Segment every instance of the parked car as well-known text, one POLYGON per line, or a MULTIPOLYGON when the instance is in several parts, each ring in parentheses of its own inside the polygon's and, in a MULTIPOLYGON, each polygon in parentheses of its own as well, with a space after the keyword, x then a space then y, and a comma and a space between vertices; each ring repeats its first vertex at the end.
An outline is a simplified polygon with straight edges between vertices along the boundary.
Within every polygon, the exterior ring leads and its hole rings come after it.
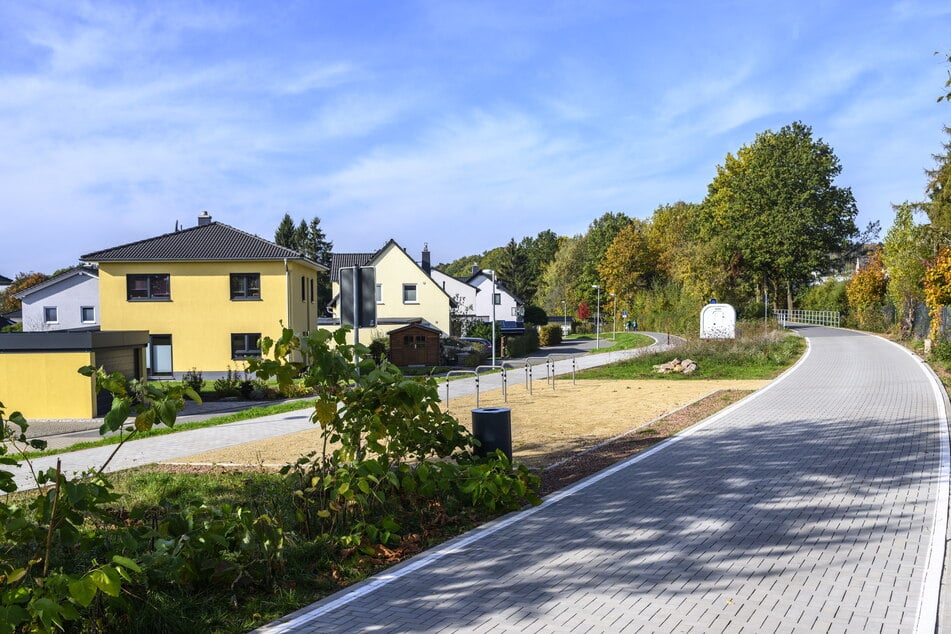
POLYGON ((489 340, 483 338, 469 337, 459 337, 458 340, 468 343, 481 352, 486 353, 491 352, 491 344, 489 340))
POLYGON ((481 351, 475 347, 471 342, 464 341, 459 338, 453 337, 442 337, 440 340, 440 349, 442 362, 448 365, 454 365, 462 363, 468 357, 473 354, 477 354, 481 351))

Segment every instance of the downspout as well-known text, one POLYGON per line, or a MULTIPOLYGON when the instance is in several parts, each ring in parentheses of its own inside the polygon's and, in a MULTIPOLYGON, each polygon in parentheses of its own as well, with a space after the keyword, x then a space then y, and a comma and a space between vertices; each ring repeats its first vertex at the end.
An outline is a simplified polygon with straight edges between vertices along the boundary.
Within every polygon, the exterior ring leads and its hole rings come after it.
POLYGON ((286 316, 285 327, 291 328, 290 318, 291 312, 291 286, 288 260, 285 256, 283 260, 285 269, 285 279, 286 301, 286 316))

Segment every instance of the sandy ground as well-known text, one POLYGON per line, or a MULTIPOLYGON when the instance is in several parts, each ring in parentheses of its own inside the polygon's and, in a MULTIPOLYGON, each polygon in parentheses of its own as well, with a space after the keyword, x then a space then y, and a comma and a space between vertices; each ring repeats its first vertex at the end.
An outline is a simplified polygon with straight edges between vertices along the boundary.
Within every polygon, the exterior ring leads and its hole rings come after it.
MULTIPOLYGON (((532 395, 521 385, 509 386, 507 403, 500 389, 480 394, 479 407, 508 407, 511 411, 513 453, 516 461, 535 467, 551 463, 621 434, 645 425, 658 418, 720 390, 756 390, 766 385, 769 381, 652 380, 608 381, 580 380, 575 384, 568 380, 558 380, 554 389, 544 382, 535 382, 532 395)), ((320 447, 320 429, 314 430, 198 454, 174 462, 181 463, 264 466, 276 466, 295 461, 299 456, 320 447)), ((471 425, 471 410, 476 406, 474 397, 460 397, 449 399, 448 410, 467 426, 471 425)))

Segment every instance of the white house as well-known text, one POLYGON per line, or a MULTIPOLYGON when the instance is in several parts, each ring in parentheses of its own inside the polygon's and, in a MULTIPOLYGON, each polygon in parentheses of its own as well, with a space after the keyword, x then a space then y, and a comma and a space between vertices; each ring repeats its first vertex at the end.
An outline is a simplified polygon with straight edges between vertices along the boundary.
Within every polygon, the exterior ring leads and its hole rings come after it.
POLYGON ((457 278, 436 269, 430 269, 430 275, 433 281, 438 285, 452 298, 455 305, 455 313, 458 318, 465 319, 472 319, 477 318, 476 313, 477 296, 480 290, 463 279, 457 278))
POLYGON ((91 266, 77 266, 38 284, 18 292, 13 296, 22 301, 22 323, 24 332, 54 331, 98 327, 100 323, 99 306, 99 283, 98 268, 91 266))
POLYGON ((475 305, 475 313, 478 318, 484 321, 491 321, 494 315, 495 320, 504 322, 506 326, 522 325, 524 313, 524 303, 494 278, 492 272, 485 270, 477 270, 465 282, 478 290, 475 305))

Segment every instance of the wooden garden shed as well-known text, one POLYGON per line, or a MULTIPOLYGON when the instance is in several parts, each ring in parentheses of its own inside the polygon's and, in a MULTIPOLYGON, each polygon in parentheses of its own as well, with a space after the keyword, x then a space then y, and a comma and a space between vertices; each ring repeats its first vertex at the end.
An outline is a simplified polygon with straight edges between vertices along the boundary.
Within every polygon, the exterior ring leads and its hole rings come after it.
POLYGON ((423 365, 432 366, 440 365, 440 343, 441 331, 437 328, 419 323, 415 323, 390 331, 389 335, 390 343, 389 360, 397 366, 423 365))

